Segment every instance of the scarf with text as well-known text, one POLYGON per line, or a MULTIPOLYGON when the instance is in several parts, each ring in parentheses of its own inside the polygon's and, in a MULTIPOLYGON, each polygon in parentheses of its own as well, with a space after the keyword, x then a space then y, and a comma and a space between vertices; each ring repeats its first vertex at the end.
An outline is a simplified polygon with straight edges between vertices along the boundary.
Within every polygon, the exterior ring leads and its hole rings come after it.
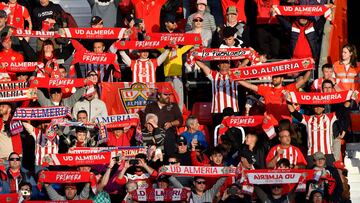
POLYGON ((283 184, 300 183, 305 182, 308 180, 317 179, 315 170, 301 169, 260 169, 258 170, 245 170, 244 172, 250 184, 283 184))
POLYGON ((7 194, 0 194, 0 202, 5 203, 18 203, 19 201, 19 194, 17 193, 11 193, 7 194))
POLYGON ((37 95, 36 92, 37 92, 36 88, 23 88, 19 89, 3 90, 0 90, 0 102, 15 102, 19 101, 32 100, 37 99, 37 95))
POLYGON ((291 73, 300 72, 313 69, 314 65, 313 61, 309 58, 305 58, 303 59, 287 60, 278 62, 266 63, 260 65, 231 69, 230 72, 230 76, 232 80, 242 80, 267 76, 281 75, 291 73))
POLYGON ((115 48, 119 50, 124 50, 133 49, 137 50, 154 49, 158 49, 163 48, 166 46, 173 46, 173 45, 166 41, 118 41, 114 43, 115 48))
POLYGON ((1 82, 0 85, 0 90, 6 90, 21 89, 28 88, 29 86, 29 82, 23 81, 12 81, 8 82, 1 82))
POLYGON ((115 152, 116 155, 119 156, 127 158, 133 158, 138 154, 146 154, 147 152, 147 148, 142 146, 137 146, 135 147, 78 147, 70 148, 69 151, 70 154, 87 154, 107 152, 115 152))
POLYGON ((39 62, 2 62, 6 67, 7 68, 2 68, 1 67, 0 72, 34 72, 37 68, 39 66, 43 66, 43 63, 39 62))
POLYGON ((75 166, 86 165, 109 164, 111 160, 111 158, 115 156, 115 152, 103 152, 99 153, 79 154, 48 154, 44 156, 45 161, 41 164, 44 166, 75 166))
POLYGON ((256 64, 258 61, 258 54, 255 50, 247 48, 199 48, 201 49, 196 49, 190 52, 190 55, 194 57, 195 60, 211 61, 214 60, 237 60, 248 59, 253 63, 251 64, 256 64))
POLYGON ((32 200, 30 201, 24 201, 21 203, 94 203, 93 200, 32 200))
POLYGON ((287 98, 290 102, 299 104, 318 105, 335 104, 339 103, 343 103, 352 99, 354 100, 358 100, 358 96, 359 92, 357 91, 347 90, 349 91, 334 92, 326 93, 314 92, 308 93, 310 92, 289 92, 288 94, 288 98, 287 98))
POLYGON ((197 45, 195 44, 201 45, 202 43, 201 35, 198 33, 147 33, 145 38, 145 42, 147 40, 152 41, 171 42, 172 42, 179 45, 197 45))
POLYGON ((43 31, 45 30, 37 31, 33 30, 15 29, 11 29, 13 30, 12 35, 18 37, 27 37, 44 38, 50 38, 55 37, 55 32, 53 31, 43 31))
POLYGON ((163 189, 155 188, 149 188, 145 189, 138 189, 131 192, 130 193, 132 200, 140 202, 165 202, 182 201, 186 201, 190 195, 191 191, 189 189, 181 188, 167 188, 163 189))
POLYGON ((60 106, 58 107, 47 107, 27 108, 17 108, 14 114, 13 119, 16 120, 50 120, 58 118, 63 118, 68 116, 71 117, 71 112, 69 107, 64 106, 60 106))
POLYGON ((262 128, 269 138, 270 139, 274 138, 276 135, 274 126, 277 126, 278 124, 277 120, 271 114, 269 115, 265 113, 264 116, 232 116, 227 118, 222 121, 219 131, 219 135, 224 135, 229 128, 234 127, 255 127, 261 124, 262 128))
POLYGON ((113 115, 104 117, 96 117, 96 123, 103 123, 108 129, 113 128, 121 128, 125 127, 136 126, 139 124, 140 120, 138 114, 121 114, 117 115, 113 115))
POLYGON ((161 167, 159 170, 159 176, 163 175, 167 175, 188 176, 198 176, 209 177, 230 176, 236 176, 236 171, 237 171, 236 167, 230 167, 210 166, 183 166, 168 165, 161 167))
POLYGON ((72 89, 74 87, 82 87, 86 85, 87 81, 87 79, 79 78, 80 79, 66 78, 36 78, 31 82, 30 87, 45 88, 68 88, 72 89))
POLYGON ((61 184, 70 183, 87 183, 89 182, 94 193, 96 194, 96 178, 94 174, 90 172, 72 171, 41 171, 39 175, 38 186, 39 190, 41 190, 42 184, 45 183, 57 183, 61 184))
POLYGON ((124 38, 125 31, 128 30, 125 28, 60 28, 57 34, 54 34, 58 37, 68 38, 85 39, 120 39, 124 38))
POLYGON ((305 5, 289 6, 285 6, 273 5, 274 11, 275 11, 275 15, 290 16, 323 16, 327 19, 331 19, 332 9, 333 6, 323 5, 305 5))

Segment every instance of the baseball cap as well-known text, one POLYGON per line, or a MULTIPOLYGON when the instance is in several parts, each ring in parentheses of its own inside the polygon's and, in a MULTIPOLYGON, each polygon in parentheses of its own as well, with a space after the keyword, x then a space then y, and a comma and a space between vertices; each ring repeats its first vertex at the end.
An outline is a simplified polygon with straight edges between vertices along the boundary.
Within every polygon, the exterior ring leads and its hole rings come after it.
POLYGON ((125 19, 129 22, 130 22, 135 19, 134 15, 132 14, 127 14, 125 17, 125 19))
POLYGON ((238 13, 237 10, 235 6, 229 6, 227 9, 226 14, 237 14, 238 13))
POLYGON ((172 94, 172 90, 168 87, 166 86, 162 86, 158 88, 158 93, 167 94, 172 94))
POLYGON ((315 152, 314 155, 313 154, 315 160, 318 161, 316 160, 326 159, 324 154, 321 152, 315 152))
POLYGON ((171 14, 167 14, 165 17, 164 23, 165 22, 176 22, 176 16, 175 16, 171 14))
POLYGON ((0 18, 6 18, 7 17, 7 13, 3 10, 0 10, 0 18))
POLYGON ((185 144, 186 146, 187 142, 187 141, 185 137, 183 136, 179 136, 178 140, 177 138, 177 143, 181 143, 181 142, 185 144))
POLYGON ((101 23, 103 21, 101 17, 97 16, 93 16, 91 19, 90 25, 95 25, 101 23))
POLYGON ((203 15, 199 13, 196 13, 193 18, 193 19, 197 19, 198 18, 203 19, 203 15))
POLYGON ((207 0, 197 0, 197 4, 201 4, 208 5, 207 2, 207 0))
POLYGON ((243 157, 247 159, 246 160, 250 163, 248 164, 252 164, 256 162, 256 159, 253 153, 254 152, 252 152, 248 149, 247 149, 244 147, 242 147, 238 152, 239 157, 243 157))

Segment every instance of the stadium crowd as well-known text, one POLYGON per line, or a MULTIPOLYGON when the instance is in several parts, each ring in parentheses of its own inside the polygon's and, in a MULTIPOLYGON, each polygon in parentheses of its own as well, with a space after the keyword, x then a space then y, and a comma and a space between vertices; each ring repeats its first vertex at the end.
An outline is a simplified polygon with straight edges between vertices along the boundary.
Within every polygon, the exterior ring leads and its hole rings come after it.
POLYGON ((357 64, 356 48, 350 44, 343 45, 341 59, 337 62, 324 64, 318 69, 324 26, 331 18, 332 1, 323 0, 253 0, 248 6, 244 0, 88 0, 92 15, 88 29, 78 28, 74 14, 66 12, 60 5, 47 0, 32 1, 20 0, 8 0, 0 3, 0 34, 1 38, 0 69, 0 202, 48 201, 121 202, 270 202, 274 203, 297 202, 329 202, 340 203, 351 202, 346 168, 343 162, 344 153, 343 142, 350 140, 350 111, 360 109, 358 96, 360 71, 357 64), (211 101, 211 114, 204 118, 187 109, 204 100, 211 101), (211 88, 199 86, 193 88, 186 85, 188 81, 209 82, 211 88), (250 72, 256 76, 256 70, 268 70, 260 76, 245 78, 250 72), (288 8, 304 10, 294 12, 288 8))

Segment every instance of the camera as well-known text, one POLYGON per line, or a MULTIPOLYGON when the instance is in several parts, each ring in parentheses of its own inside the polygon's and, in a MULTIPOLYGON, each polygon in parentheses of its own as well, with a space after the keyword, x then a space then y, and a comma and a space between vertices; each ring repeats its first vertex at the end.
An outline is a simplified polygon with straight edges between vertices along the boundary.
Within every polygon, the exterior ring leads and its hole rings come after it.
POLYGON ((25 196, 30 196, 31 195, 30 191, 26 190, 20 190, 22 195, 25 196))
POLYGON ((120 158, 120 156, 117 156, 112 158, 117 162, 119 162, 120 158))
POLYGON ((139 160, 137 159, 131 159, 129 162, 130 165, 138 165, 139 164, 139 160))

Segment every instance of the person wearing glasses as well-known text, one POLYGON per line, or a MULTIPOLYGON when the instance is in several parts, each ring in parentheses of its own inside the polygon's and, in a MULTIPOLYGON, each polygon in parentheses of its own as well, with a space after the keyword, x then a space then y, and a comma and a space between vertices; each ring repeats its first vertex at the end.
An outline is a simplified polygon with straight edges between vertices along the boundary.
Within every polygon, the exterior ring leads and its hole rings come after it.
POLYGON ((64 106, 73 107, 76 102, 83 96, 86 91, 86 89, 84 86, 83 88, 77 89, 76 92, 69 97, 63 99, 63 95, 62 90, 61 88, 50 88, 49 93, 49 98, 47 98, 44 94, 42 90, 38 90, 37 93, 38 103, 39 101, 40 106, 64 106))
MULTIPOLYGON (((193 177, 189 176, 175 176, 178 181, 185 187, 187 187, 191 188, 193 184, 193 177)), ((182 164, 178 154, 167 157, 169 158, 168 159, 168 165, 173 165, 177 166, 186 165, 191 165, 191 161, 190 164, 182 164)), ((190 156, 188 155, 183 157, 185 157, 185 158, 190 156)), ((184 145, 183 145, 181 146, 186 146, 184 145)), ((188 161, 188 158, 187 159, 188 161)))
POLYGON ((21 159, 18 153, 14 152, 11 152, 8 158, 9 164, 8 170, 7 168, 6 172, 7 178, 7 183, 9 184, 10 188, 10 192, 13 193, 19 192, 20 187, 19 187, 21 182, 26 182, 30 183, 32 187, 32 191, 37 191, 36 184, 34 177, 30 175, 28 171, 21 167, 21 159))
POLYGON ((179 165, 192 165, 190 157, 190 152, 188 148, 187 141, 185 137, 181 135, 181 136, 178 137, 176 144, 177 148, 177 153, 176 151, 175 155, 177 158, 179 165))
MULTIPOLYGON (((198 203, 213 202, 214 199, 219 191, 221 187, 225 182, 227 178, 223 177, 219 178, 216 182, 210 189, 206 190, 208 184, 205 178, 203 177, 197 176, 195 177, 194 178, 193 185, 193 189, 191 193, 189 202, 198 203)), ((176 188, 183 188, 184 186, 178 181, 176 177, 172 176, 169 179, 170 183, 176 188)))
POLYGON ((197 0, 197 6, 196 4, 197 12, 190 15, 187 19, 188 19, 185 28, 186 31, 193 29, 193 25, 192 23, 194 19, 195 19, 197 14, 201 14, 203 16, 204 24, 204 28, 212 32, 210 34, 214 33, 216 29, 215 19, 213 15, 209 13, 207 8, 208 6, 207 0, 197 0))
POLYGON ((202 46, 205 47, 210 47, 212 39, 212 32, 204 26, 204 17, 202 14, 198 13, 197 13, 193 16, 192 25, 192 29, 186 32, 187 33, 198 33, 201 35, 202 41, 202 46))

